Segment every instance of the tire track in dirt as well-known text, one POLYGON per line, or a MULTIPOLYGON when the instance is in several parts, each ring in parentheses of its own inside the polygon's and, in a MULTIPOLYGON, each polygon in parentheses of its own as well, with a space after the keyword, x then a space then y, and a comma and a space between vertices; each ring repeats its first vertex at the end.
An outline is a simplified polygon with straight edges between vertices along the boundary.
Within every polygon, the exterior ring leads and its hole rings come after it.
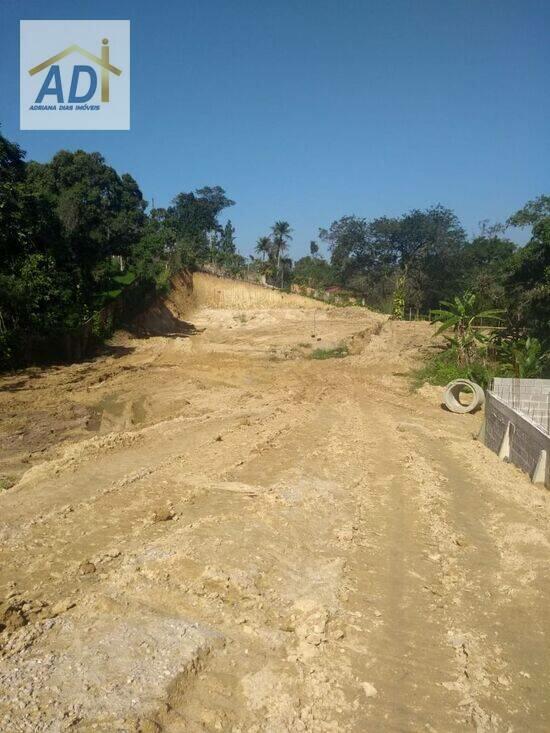
POLYGON ((545 573, 548 545, 547 510, 539 494, 509 466, 496 463, 469 440, 468 429, 478 418, 449 415, 407 390, 406 381, 393 374, 406 370, 426 342, 426 325, 369 322, 364 310, 326 312, 318 323, 324 347, 356 336, 366 348, 353 358, 320 362, 306 358, 311 340, 311 314, 283 311, 251 314, 205 311, 196 320, 206 331, 189 339, 151 339, 113 363, 102 361, 85 368, 80 392, 78 368, 43 376, 54 390, 68 378, 75 398, 89 405, 107 397, 127 406, 146 395, 146 423, 53 449, 49 461, 28 472, 15 490, 1 497, 0 599, 5 628, 0 630, 0 685, 7 693, 0 700, 0 729, 29 732, 71 730, 77 733, 219 731, 262 733, 344 731, 541 731, 547 717, 544 613, 550 592, 545 573))

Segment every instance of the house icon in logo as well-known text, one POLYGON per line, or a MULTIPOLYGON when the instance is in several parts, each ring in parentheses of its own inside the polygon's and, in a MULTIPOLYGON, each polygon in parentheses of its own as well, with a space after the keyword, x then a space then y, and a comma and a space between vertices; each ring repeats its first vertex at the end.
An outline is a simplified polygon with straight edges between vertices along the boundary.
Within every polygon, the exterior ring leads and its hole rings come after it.
MULTIPOLYGON (((52 77, 58 83, 54 90, 61 88, 59 68, 55 63, 75 52, 80 54, 100 67, 101 81, 101 102, 106 103, 110 102, 109 79, 109 74, 112 73, 119 77, 123 71, 109 63, 109 41, 105 37, 102 41, 100 57, 91 53, 76 44, 71 45, 59 53, 47 59, 28 71, 31 77, 50 66, 50 71, 40 93, 49 94, 56 93, 48 84, 52 77)), ((78 76, 81 71, 86 71, 93 82, 93 91, 95 92, 97 80, 94 70, 88 66, 75 66, 73 73, 73 80, 71 84, 71 96, 74 88, 76 95, 76 87, 78 83, 78 76)))

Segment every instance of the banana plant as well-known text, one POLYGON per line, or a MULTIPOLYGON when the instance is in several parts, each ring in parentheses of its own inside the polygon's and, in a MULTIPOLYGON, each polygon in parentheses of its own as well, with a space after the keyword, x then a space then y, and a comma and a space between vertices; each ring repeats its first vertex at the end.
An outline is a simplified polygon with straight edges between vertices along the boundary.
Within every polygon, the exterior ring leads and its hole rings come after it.
POLYGON ((539 340, 533 337, 526 337, 528 338, 502 342, 499 348, 499 355, 504 361, 504 367, 513 373, 514 377, 519 378, 535 378, 543 375, 550 359, 549 353, 544 350, 539 340))
POLYGON ((444 337, 457 351, 459 364, 462 366, 470 364, 476 348, 484 344, 488 339, 488 334, 479 330, 479 319, 491 319, 497 321, 501 320, 500 316, 504 311, 497 309, 479 310, 477 295, 467 291, 462 297, 457 296, 451 301, 441 301, 440 304, 443 308, 432 310, 432 322, 441 324, 434 335, 438 335, 447 331, 453 331, 452 336, 444 333, 444 337))

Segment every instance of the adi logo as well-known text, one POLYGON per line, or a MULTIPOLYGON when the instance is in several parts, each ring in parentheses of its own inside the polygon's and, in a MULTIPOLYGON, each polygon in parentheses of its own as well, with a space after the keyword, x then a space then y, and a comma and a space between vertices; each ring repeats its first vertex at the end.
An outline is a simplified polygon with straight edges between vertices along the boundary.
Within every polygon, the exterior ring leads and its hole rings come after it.
POLYGON ((129 21, 21 21, 20 87, 21 91, 21 129, 84 129, 88 130, 129 129, 129 98, 130 82, 129 21))
MULTIPOLYGON (((95 62, 101 69, 101 102, 109 103, 109 73, 113 73, 119 76, 122 71, 109 63, 109 54, 108 39, 102 39, 101 57, 97 57, 75 44, 70 46, 60 53, 55 55, 28 71, 32 76, 47 68, 49 70, 36 100, 40 104, 46 96, 54 96, 59 103, 64 103, 64 97, 60 69, 56 62, 73 53, 77 53, 95 62)), ((68 99, 68 103, 82 103, 87 102, 94 96, 97 86, 97 75, 95 69, 88 65, 74 65, 73 69, 68 99), (89 84, 85 93, 77 94, 80 76, 83 73, 89 76, 89 84)))

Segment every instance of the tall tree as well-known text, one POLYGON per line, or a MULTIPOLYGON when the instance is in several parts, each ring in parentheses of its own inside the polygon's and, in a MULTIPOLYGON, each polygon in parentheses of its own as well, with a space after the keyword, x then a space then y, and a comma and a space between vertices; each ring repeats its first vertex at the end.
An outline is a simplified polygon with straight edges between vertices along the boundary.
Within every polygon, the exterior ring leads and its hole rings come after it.
POLYGON ((282 288, 284 275, 281 265, 281 261, 282 255, 288 251, 288 242, 292 240, 292 230, 289 223, 286 221, 276 221, 272 228, 272 238, 276 259, 278 276, 281 276, 281 286, 282 288))
POLYGON ((504 283, 505 275, 511 264, 517 246, 511 241, 491 232, 487 232, 475 238, 464 246, 460 258, 461 265, 456 274, 456 279, 463 291, 471 290, 477 294, 478 303, 482 308, 499 307, 504 305, 506 298, 504 283))
POLYGON ((255 252, 262 257, 263 261, 269 258, 272 252, 273 246, 272 239, 268 236, 263 236, 258 238, 255 247, 255 252))
POLYGON ((132 246, 139 238, 145 224, 145 211, 146 203, 135 180, 127 174, 119 176, 115 170, 107 165, 100 153, 90 153, 80 150, 73 152, 63 150, 56 154, 49 164, 29 163, 27 175, 28 184, 35 195, 44 196, 50 203, 60 223, 63 238, 71 258, 80 269, 85 280, 91 281, 95 267, 108 257, 115 255, 127 256, 132 246))
POLYGON ((228 221, 223 229, 220 240, 220 249, 222 254, 226 255, 231 254, 235 254, 236 250, 235 237, 235 229, 232 224, 230 219, 228 221))
POLYGON ((529 332, 541 339, 546 345, 550 347, 550 196, 543 195, 530 202, 508 219, 508 224, 515 226, 532 226, 532 235, 528 244, 516 253, 512 262, 506 284, 510 305, 520 324, 529 332))
POLYGON ((222 229, 217 218, 222 210, 235 204, 227 197, 223 188, 216 186, 214 187, 205 187, 189 193, 182 192, 176 196, 168 210, 169 225, 177 232, 179 256, 182 264, 193 267, 207 260, 209 253, 209 244, 208 235, 212 232, 221 233, 222 229))
POLYGON ((25 174, 24 153, 18 145, 9 141, 0 134, 0 259, 5 263, 16 255, 26 236, 26 224, 23 220, 22 189, 25 174))
POLYGON ((394 286, 393 278, 395 267, 395 259, 386 244, 388 236, 396 225, 396 220, 379 220, 375 227, 365 219, 357 216, 345 216, 333 222, 328 229, 320 229, 320 237, 328 244, 334 279, 342 285, 366 294, 371 305, 383 308, 394 286))
POLYGON ((324 288, 334 283, 334 273, 329 263, 323 257, 314 257, 310 255, 297 260, 293 268, 292 279, 295 283, 312 288, 324 288))

